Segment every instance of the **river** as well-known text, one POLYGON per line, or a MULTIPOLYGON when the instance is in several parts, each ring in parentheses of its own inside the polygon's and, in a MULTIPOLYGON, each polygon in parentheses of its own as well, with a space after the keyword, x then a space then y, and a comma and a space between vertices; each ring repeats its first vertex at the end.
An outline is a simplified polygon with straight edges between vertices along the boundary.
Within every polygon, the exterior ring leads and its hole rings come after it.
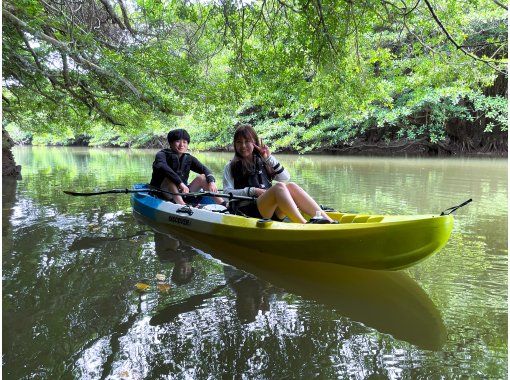
MULTIPOLYGON (((5 379, 36 378, 119 379, 216 379, 220 378, 309 379, 507 378, 508 365, 508 217, 507 160, 484 158, 382 158, 276 155, 298 183, 323 204, 345 211, 384 214, 436 214, 471 197, 474 202, 456 212, 454 231, 447 245, 437 254, 408 269, 395 272, 369 271, 333 265, 272 261, 270 257, 253 264, 235 261, 235 252, 210 251, 170 235, 157 232, 133 219, 128 195, 73 197, 63 194, 63 190, 86 191, 129 187, 134 183, 149 182, 155 150, 25 147, 14 147, 15 162, 22 165, 22 181, 3 179, 2 249, 3 297, 3 375, 5 379), (150 285, 144 292, 137 289, 138 283, 150 285)), ((219 189, 223 167, 232 154, 200 152, 195 155, 217 174, 219 189)))

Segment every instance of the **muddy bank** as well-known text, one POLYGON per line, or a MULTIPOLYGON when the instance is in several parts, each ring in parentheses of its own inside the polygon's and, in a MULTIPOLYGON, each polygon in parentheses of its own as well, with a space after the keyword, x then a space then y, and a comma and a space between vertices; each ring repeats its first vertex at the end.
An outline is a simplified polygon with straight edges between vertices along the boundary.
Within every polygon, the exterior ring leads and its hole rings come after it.
POLYGON ((365 140, 356 140, 352 144, 323 149, 322 153, 345 155, 364 155, 387 156, 426 156, 430 157, 439 156, 443 157, 446 156, 477 156, 500 157, 506 157, 508 153, 508 147, 506 136, 503 142, 493 145, 483 145, 475 148, 467 146, 464 144, 448 141, 442 142, 431 142, 426 139, 412 140, 405 139, 388 142, 382 141, 374 143, 365 140))
MULTIPOLYGON (((448 135, 443 141, 431 141, 426 137, 414 139, 387 139, 388 135, 392 132, 384 129, 371 130, 348 142, 333 145, 323 142, 323 148, 314 150, 305 154, 312 154, 355 155, 376 156, 426 156, 430 157, 439 156, 473 156, 506 157, 508 153, 508 136, 507 131, 500 131, 488 133, 478 128, 472 128, 467 131, 463 128, 454 129, 450 127, 448 135)), ((153 138, 146 144, 139 148, 161 149, 168 146, 165 136, 153 138)), ((233 148, 230 144, 226 146, 217 146, 210 149, 210 151, 225 152, 233 152, 233 148)), ((291 148, 275 150, 275 153, 281 152, 286 153, 301 153, 291 148)), ((271 145, 270 141, 266 142, 271 145)))

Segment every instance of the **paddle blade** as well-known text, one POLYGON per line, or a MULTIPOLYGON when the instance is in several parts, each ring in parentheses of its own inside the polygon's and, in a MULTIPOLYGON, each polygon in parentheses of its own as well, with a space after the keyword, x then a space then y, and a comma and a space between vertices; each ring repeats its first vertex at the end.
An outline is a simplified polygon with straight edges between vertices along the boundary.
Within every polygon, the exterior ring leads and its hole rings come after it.
POLYGON ((82 195, 82 193, 72 192, 73 191, 64 190, 63 192, 66 194, 74 196, 81 195, 82 195))
POLYGON ((62 191, 66 194, 74 196, 90 196, 106 194, 113 194, 124 193, 133 192, 126 189, 126 190, 115 189, 113 190, 104 191, 96 192, 75 192, 67 190, 62 191))

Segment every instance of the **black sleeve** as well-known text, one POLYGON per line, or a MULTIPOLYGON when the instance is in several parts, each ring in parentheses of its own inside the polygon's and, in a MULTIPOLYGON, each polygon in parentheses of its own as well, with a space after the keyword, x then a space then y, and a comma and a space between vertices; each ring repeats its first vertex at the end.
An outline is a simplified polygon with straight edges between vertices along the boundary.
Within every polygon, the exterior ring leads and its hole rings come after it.
POLYGON ((178 186, 182 181, 178 174, 169 166, 166 160, 166 155, 164 151, 161 151, 156 154, 155 160, 153 164, 153 169, 161 172, 175 184, 178 186))
POLYGON ((210 170, 204 165, 195 157, 191 155, 191 165, 190 169, 194 172, 200 174, 204 174, 206 177, 207 183, 215 182, 215 179, 210 170))

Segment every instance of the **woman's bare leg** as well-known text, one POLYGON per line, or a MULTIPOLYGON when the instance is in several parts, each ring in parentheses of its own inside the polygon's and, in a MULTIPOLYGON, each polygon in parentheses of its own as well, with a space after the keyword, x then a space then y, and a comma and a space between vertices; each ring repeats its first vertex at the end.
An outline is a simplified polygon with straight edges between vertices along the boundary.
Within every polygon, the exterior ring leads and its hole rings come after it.
POLYGON ((305 191, 301 187, 294 183, 291 182, 286 184, 286 186, 294 201, 298 208, 304 212, 312 217, 315 216, 317 211, 320 211, 322 216, 331 222, 333 221, 320 207, 312 197, 305 191))
POLYGON ((306 223, 306 219, 304 219, 285 184, 278 182, 257 198, 257 206, 261 215, 266 218, 271 218, 277 208, 294 222, 306 223))
MULTIPOLYGON (((174 193, 179 193, 179 190, 175 184, 166 178, 165 178, 160 186, 161 189, 164 190, 174 193)), ((169 200, 173 200, 174 202, 178 204, 184 205, 186 204, 181 196, 177 195, 172 195, 163 193, 164 197, 169 200)))

